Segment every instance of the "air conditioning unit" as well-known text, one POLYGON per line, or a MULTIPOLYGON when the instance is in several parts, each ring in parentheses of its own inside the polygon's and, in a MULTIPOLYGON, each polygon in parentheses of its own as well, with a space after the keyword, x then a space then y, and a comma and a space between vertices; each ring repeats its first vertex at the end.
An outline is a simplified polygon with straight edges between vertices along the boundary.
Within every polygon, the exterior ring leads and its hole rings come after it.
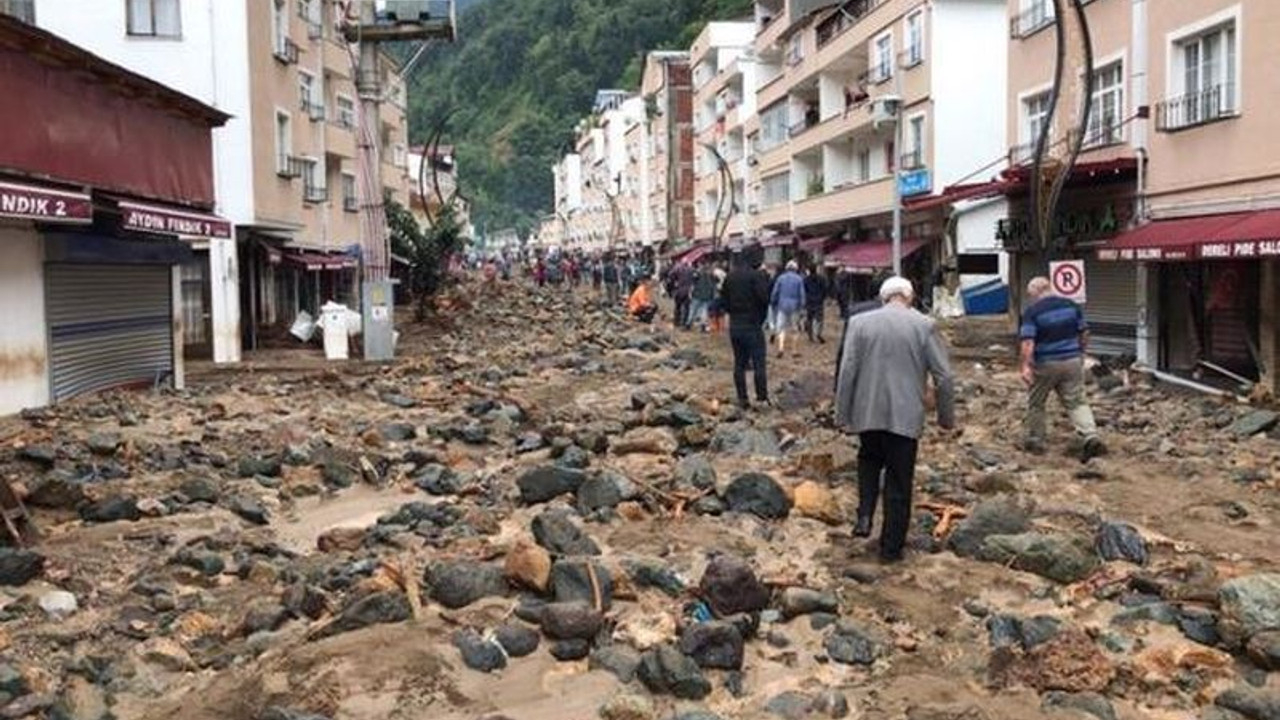
POLYGON ((900 113, 902 103, 901 98, 895 95, 884 95, 873 99, 867 106, 872 117, 872 124, 875 129, 880 129, 883 125, 890 124, 896 121, 900 113))
POLYGON ((759 205, 754 203, 748 205, 748 213, 753 215, 759 213, 759 205))
POLYGON ((747 157, 747 164, 753 167, 758 166, 759 162, 759 158, 753 154, 747 157))

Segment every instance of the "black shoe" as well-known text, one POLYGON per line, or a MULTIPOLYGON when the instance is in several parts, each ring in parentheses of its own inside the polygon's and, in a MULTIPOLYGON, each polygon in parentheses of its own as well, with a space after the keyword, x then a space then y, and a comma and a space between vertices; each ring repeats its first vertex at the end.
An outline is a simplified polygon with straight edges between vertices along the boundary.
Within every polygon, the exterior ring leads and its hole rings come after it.
POLYGON ((881 552, 879 556, 880 562, 885 565, 897 564, 903 562, 905 558, 905 554, 903 552, 893 553, 885 553, 881 552))
POLYGON ((1107 455, 1107 449, 1103 443, 1097 437, 1087 439, 1081 452, 1081 461, 1086 463, 1093 458, 1107 455))
POLYGON ((872 519, 867 517, 859 517, 856 522, 853 533, 855 537, 864 538, 870 537, 872 533, 872 519))

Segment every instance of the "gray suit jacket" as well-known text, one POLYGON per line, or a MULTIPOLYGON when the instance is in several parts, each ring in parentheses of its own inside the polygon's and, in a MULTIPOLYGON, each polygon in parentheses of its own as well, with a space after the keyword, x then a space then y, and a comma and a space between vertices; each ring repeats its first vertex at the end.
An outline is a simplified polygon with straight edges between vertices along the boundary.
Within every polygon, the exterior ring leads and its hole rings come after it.
POLYGON ((912 438, 919 438, 924 426, 926 374, 933 376, 936 388, 938 424, 945 428, 954 427, 954 387, 946 350, 932 320, 913 309, 890 303, 883 308, 851 317, 845 336, 836 399, 837 421, 856 432, 885 431, 912 438))

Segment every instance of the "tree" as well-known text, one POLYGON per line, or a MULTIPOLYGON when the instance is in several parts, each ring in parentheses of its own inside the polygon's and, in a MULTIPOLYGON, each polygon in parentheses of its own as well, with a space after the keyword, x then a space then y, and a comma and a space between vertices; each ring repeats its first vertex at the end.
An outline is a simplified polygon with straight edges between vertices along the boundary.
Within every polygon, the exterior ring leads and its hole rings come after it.
POLYGON ((463 249, 465 241, 453 207, 447 204, 440 211, 434 225, 424 230, 410 212, 395 200, 387 198, 386 209, 393 251, 410 260, 409 291, 415 306, 415 319, 420 322, 426 319, 431 298, 445 286, 450 258, 463 249))

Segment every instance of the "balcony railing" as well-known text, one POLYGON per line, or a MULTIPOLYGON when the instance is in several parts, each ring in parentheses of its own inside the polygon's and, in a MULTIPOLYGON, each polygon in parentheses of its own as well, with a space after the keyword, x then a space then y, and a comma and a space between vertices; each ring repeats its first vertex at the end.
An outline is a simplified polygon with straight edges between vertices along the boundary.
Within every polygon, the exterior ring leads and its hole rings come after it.
POLYGON ((304 183, 303 198, 305 203, 316 204, 328 201, 328 188, 324 186, 308 183, 304 183))
POLYGON ((806 113, 805 117, 790 126, 788 133, 790 138, 794 138, 802 134, 811 128, 819 124, 820 118, 817 113, 806 113))
POLYGON ((273 52, 273 56, 279 61, 286 64, 295 64, 298 62, 300 49, 296 43, 287 37, 277 37, 274 44, 273 52))
POLYGON ((901 155, 899 159, 901 171, 911 171, 921 169, 925 167, 924 160, 924 155, 922 150, 918 149, 901 155))
POLYGON ((898 56, 899 66, 904 69, 909 69, 921 65, 924 61, 923 46, 917 45, 908 48, 900 52, 898 56))
POLYGON ((0 14, 6 14, 30 24, 35 24, 35 0, 0 0, 0 14))
POLYGON ((1008 154, 1009 162, 1011 166, 1015 167, 1027 164, 1033 159, 1035 148, 1035 142, 1020 144, 1010 147, 1008 154))
POLYGON ((277 159, 277 167, 276 172, 279 177, 289 179, 294 179, 302 176, 305 163, 302 159, 292 155, 280 155, 277 159))
POLYGON ((303 100, 301 103, 301 110, 314 122, 321 122, 325 120, 326 114, 324 105, 315 101, 303 100))
POLYGON ((864 74, 865 81, 871 84, 879 84, 887 81, 892 78, 893 68, 891 62, 880 62, 871 66, 869 70, 864 74))
POLYGON ((1118 144, 1124 141, 1123 126, 1115 122, 1107 122, 1097 126, 1089 128, 1085 137, 1083 145, 1084 149, 1094 149, 1118 144))
POLYGON ((1236 116, 1236 91, 1234 85, 1216 85, 1197 92, 1187 94, 1160 102, 1156 107, 1156 119, 1157 131, 1170 132, 1193 127, 1236 116))
POLYGON ((352 213, 358 212, 358 199, 354 196, 344 196, 343 201, 343 209, 345 212, 352 213))
POLYGON ((821 48, 833 41, 846 30, 856 24, 859 20, 886 0, 849 0, 842 4, 835 13, 818 25, 817 30, 817 47, 821 48))
POLYGON ((1032 0, 1031 4, 1011 20, 1011 36, 1015 39, 1025 38, 1053 24, 1055 18, 1053 11, 1052 0, 1032 0))
POLYGON ((385 22, 398 23, 410 23, 450 18, 452 8, 452 0, 386 0, 384 11, 378 13, 378 19, 385 22))

